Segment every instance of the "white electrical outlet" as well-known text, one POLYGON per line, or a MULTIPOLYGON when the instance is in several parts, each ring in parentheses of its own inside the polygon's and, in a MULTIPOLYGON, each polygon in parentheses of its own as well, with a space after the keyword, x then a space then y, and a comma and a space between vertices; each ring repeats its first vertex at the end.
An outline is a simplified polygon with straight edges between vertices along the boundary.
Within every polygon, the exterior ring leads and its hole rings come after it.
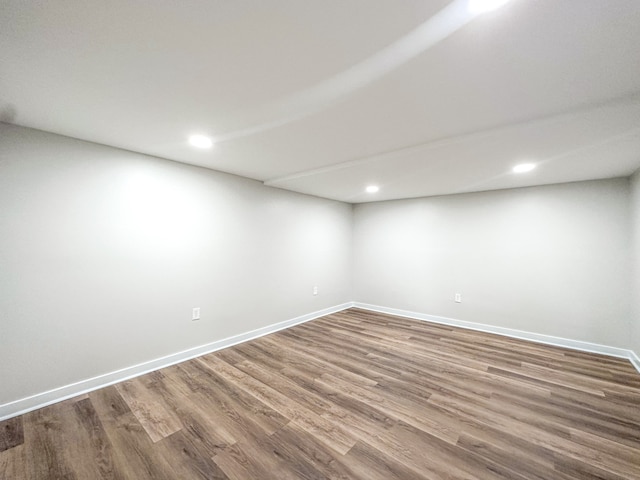
POLYGON ((200 307, 194 307, 192 311, 192 319, 193 321, 201 319, 200 318, 200 307))
POLYGON ((318 286, 314 286, 313 289, 313 293, 314 297, 316 295, 318 295, 318 286))
POLYGON ((454 300, 457 303, 462 303, 462 298, 461 293, 455 293, 454 300))

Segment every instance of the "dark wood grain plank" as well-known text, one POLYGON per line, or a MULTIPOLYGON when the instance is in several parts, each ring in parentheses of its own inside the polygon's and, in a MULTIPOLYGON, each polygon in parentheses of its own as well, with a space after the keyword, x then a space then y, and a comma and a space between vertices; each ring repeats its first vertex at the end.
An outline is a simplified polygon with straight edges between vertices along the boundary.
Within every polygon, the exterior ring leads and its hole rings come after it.
POLYGON ((80 424, 84 427, 87 435, 87 441, 83 443, 78 461, 73 463, 76 464, 80 462, 94 464, 102 479, 125 479, 126 477, 119 467, 114 462, 114 456, 113 447, 96 412, 90 399, 86 398, 77 402, 73 406, 80 424))
POLYGON ((20 445, 24 442, 24 437, 22 417, 16 417, 0 422, 0 453, 20 445))

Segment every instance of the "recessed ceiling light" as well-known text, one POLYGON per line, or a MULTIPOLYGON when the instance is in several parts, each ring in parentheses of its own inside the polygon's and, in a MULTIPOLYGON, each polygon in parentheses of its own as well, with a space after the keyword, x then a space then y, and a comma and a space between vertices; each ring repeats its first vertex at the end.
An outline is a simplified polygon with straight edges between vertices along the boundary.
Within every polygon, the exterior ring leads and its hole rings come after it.
POLYGON ((379 187, 375 185, 371 185, 366 187, 366 192, 369 193, 376 193, 379 191, 379 187))
POLYGON ((497 9, 506 4, 509 0, 468 0, 467 8, 470 13, 474 14, 478 14, 488 12, 497 9))
POLYGON ((189 143, 195 147, 204 149, 211 148, 213 144, 213 140, 209 137, 202 135, 197 134, 189 136, 189 143))
POLYGON ((535 169, 536 165, 532 163, 522 163, 524 164, 520 164, 513 167, 513 172, 516 173, 524 173, 529 172, 535 169))

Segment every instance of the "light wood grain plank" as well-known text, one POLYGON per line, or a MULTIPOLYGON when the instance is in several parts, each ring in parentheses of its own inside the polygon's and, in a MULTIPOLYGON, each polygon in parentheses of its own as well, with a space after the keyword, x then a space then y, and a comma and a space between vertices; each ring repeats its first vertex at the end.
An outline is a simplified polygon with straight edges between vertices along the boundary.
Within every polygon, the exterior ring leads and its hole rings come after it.
POLYGON ((155 396, 146 389, 139 379, 134 379, 115 385, 118 391, 154 443, 181 429, 182 425, 177 417, 169 412, 162 402, 161 397, 155 396))

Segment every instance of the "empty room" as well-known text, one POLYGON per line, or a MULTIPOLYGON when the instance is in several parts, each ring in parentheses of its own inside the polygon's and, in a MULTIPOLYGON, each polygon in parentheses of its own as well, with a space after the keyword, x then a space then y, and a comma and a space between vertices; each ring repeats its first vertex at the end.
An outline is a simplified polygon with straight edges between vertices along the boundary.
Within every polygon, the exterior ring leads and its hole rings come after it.
POLYGON ((630 480, 640 477, 640 0, 57 0, 4 0, 0 2, 0 480, 340 479, 385 480, 630 480))

